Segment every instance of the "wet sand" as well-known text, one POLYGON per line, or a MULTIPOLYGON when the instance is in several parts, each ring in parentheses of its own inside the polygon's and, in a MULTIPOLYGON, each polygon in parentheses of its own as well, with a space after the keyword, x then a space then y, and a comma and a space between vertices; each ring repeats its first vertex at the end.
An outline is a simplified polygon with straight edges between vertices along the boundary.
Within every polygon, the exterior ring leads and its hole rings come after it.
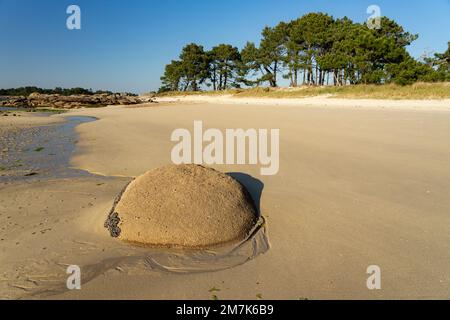
POLYGON ((95 120, 96 118, 75 116, 70 116, 63 119, 62 117, 54 117, 48 114, 39 114, 31 115, 24 113, 18 113, 22 121, 18 123, 11 122, 10 126, 1 134, 0 143, 0 150, 1 154, 0 163, 1 170, 0 175, 0 182, 5 183, 9 181, 14 182, 21 180, 30 180, 30 177, 47 178, 56 178, 71 177, 87 175, 85 171, 73 169, 69 167, 70 158, 78 142, 75 131, 75 127, 79 124, 95 120), (40 119, 40 123, 36 124, 36 119, 40 119))
POLYGON ((45 125, 52 124, 63 121, 63 119, 58 117, 50 117, 49 114, 45 114, 33 113, 21 111, 0 111, 0 135, 3 135, 8 132, 14 132, 24 128, 31 128, 37 126, 41 126, 45 125), (16 114, 16 116, 13 115, 16 114))
POLYGON ((0 187, 1 255, 0 297, 26 298, 28 292, 38 292, 41 278, 61 284, 65 264, 77 264, 84 266, 87 274, 81 290, 60 292, 50 297, 61 299, 83 298, 90 299, 211 299, 214 294, 220 299, 255 299, 260 295, 265 299, 311 299, 450 298, 450 147, 450 111, 440 110, 339 107, 333 108, 316 106, 189 103, 181 103, 137 108, 115 107, 74 111, 71 115, 95 116, 100 120, 78 126, 79 140, 70 164, 77 168, 104 175, 110 178, 96 176, 10 184, 0 187), (271 249, 244 264, 220 271, 182 274, 171 272, 149 272, 141 260, 121 267, 113 258, 127 256, 128 247, 109 237, 103 226, 103 221, 117 194, 130 179, 154 167, 170 163, 170 153, 174 143, 170 141, 170 134, 177 128, 192 128, 194 120, 202 120, 206 128, 280 128, 280 172, 274 176, 259 176, 259 166, 237 165, 214 166, 220 171, 246 173, 265 183, 261 197, 261 213, 266 219, 271 249), (382 272, 382 290, 369 291, 366 286, 368 265, 379 265, 382 272))

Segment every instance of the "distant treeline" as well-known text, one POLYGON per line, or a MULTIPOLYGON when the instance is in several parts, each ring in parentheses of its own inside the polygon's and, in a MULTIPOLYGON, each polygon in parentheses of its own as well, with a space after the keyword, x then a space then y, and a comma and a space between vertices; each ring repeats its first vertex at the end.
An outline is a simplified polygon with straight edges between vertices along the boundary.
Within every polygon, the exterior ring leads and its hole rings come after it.
POLYGON ((323 13, 311 13, 289 22, 280 22, 276 27, 264 27, 259 45, 249 41, 242 50, 228 44, 221 44, 206 52, 201 45, 193 43, 187 45, 183 48, 178 60, 174 60, 166 66, 160 91, 197 91, 205 85, 215 90, 257 86, 266 83, 276 88, 280 76, 289 80, 290 86, 294 87, 300 84, 317 85, 377 84, 394 83, 403 85, 421 81, 429 82, 450 81, 450 42, 446 52, 429 57, 424 57, 419 61, 413 58, 405 49, 419 36, 405 31, 401 25, 386 17, 381 17, 380 29, 371 29, 364 23, 356 23, 346 17, 338 19, 323 13))
MULTIPOLYGON (((97 90, 99 91, 94 91, 91 89, 87 89, 78 87, 74 88, 62 88, 58 87, 54 89, 45 89, 32 86, 25 87, 5 89, 0 89, 0 96, 27 96, 33 93, 48 94, 58 94, 66 96, 73 95, 83 95, 106 94, 115 94, 110 91, 97 90)), ((126 93, 128 95, 132 96, 136 96, 136 94, 126 93)))

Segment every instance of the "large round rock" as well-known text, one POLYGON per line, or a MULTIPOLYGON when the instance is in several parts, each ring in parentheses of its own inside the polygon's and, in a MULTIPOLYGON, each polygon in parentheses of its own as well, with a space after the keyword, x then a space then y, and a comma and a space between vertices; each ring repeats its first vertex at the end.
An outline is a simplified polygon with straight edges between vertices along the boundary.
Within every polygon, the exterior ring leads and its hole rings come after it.
POLYGON ((231 177, 212 169, 197 165, 171 165, 152 170, 137 178, 127 187, 111 212, 105 225, 110 230, 111 235, 125 241, 152 246, 193 248, 214 246, 244 239, 250 232, 256 221, 256 212, 253 202, 246 189, 238 182, 231 177))

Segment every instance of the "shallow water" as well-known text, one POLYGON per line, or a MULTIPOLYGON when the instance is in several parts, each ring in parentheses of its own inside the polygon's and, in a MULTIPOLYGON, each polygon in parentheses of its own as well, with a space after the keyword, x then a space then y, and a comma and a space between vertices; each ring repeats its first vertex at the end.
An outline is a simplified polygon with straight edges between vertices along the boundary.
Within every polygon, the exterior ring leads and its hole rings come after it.
POLYGON ((8 107, 0 107, 0 111, 29 111, 25 108, 9 107, 8 107))
POLYGON ((60 111, 61 110, 43 109, 39 109, 29 108, 25 106, 21 107, 0 107, 0 112, 10 113, 13 112, 24 112, 31 113, 34 115, 32 116, 37 116, 46 117, 52 114, 65 112, 64 110, 60 111))
POLYGON ((10 132, 0 138, 0 183, 27 180, 49 178, 62 178, 90 176, 88 172, 81 170, 70 168, 70 158, 76 147, 77 139, 75 128, 78 125, 96 120, 95 118, 82 116, 69 116, 64 124, 56 124, 29 128, 10 132))

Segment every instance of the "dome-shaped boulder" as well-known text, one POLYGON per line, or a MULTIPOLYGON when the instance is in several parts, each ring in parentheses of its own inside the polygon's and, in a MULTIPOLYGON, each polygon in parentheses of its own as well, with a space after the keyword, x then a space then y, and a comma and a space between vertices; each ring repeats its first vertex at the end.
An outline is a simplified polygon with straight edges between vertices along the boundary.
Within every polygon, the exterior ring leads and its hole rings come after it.
POLYGON ((245 239, 256 223, 257 215, 253 201, 244 186, 231 177, 215 170, 198 165, 170 165, 149 171, 131 182, 117 200, 105 224, 112 236, 131 243, 160 247, 177 247, 188 248, 211 247, 245 239))

